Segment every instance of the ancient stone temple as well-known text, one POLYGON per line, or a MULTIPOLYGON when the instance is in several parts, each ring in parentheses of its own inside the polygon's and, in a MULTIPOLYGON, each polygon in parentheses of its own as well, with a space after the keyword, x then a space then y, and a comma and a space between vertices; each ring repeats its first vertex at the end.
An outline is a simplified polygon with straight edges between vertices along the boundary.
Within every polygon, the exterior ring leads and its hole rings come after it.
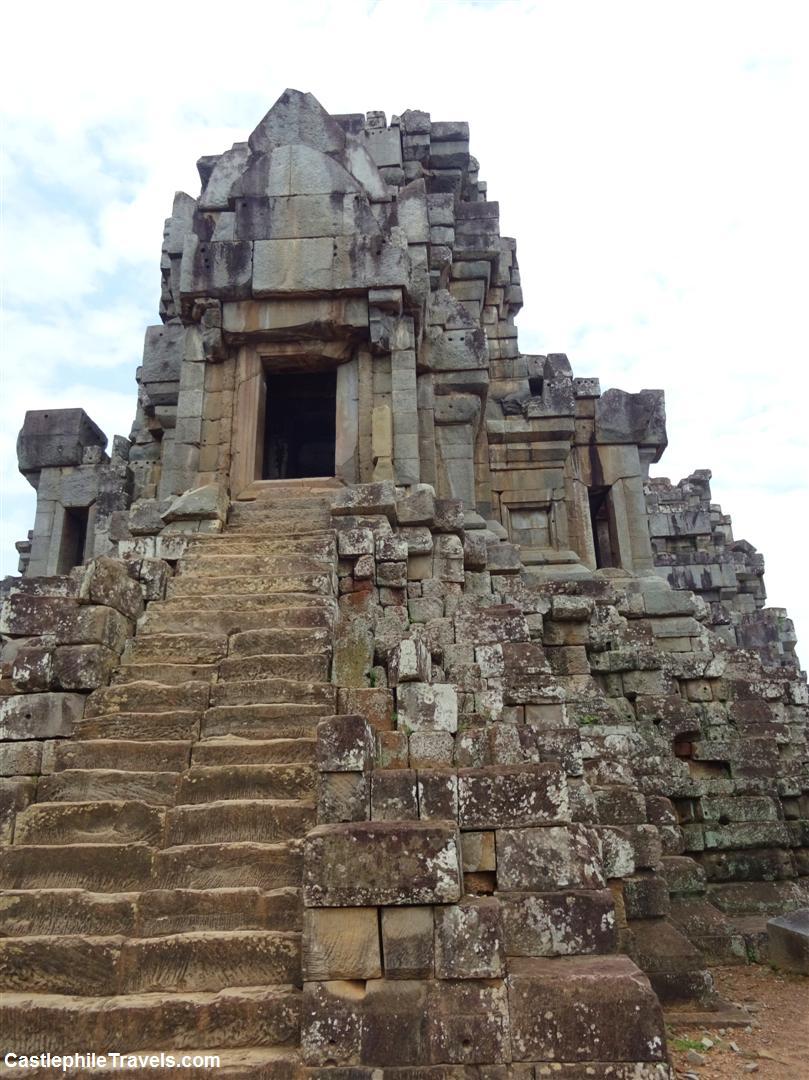
POLYGON ((160 324, 147 328, 133 432, 111 443, 81 409, 27 413, 19 441, 19 467, 37 490, 36 524, 20 548, 22 576, 4 581, 2 616, 0 927, 0 1024, 14 1052, 219 1053, 227 1077, 329 1080, 663 1080, 670 1076, 662 1008, 696 999, 712 1007, 711 963, 764 958, 767 919, 809 905, 809 784, 806 686, 785 612, 764 608, 763 561, 712 500, 705 470, 675 484, 648 475, 667 444, 662 390, 601 392, 597 378, 574 376, 567 356, 521 354, 514 319, 523 303, 514 240, 502 236, 463 123, 433 121, 428 113, 329 115, 311 95, 287 90, 244 142, 199 161, 200 195, 177 194, 162 242, 160 324))

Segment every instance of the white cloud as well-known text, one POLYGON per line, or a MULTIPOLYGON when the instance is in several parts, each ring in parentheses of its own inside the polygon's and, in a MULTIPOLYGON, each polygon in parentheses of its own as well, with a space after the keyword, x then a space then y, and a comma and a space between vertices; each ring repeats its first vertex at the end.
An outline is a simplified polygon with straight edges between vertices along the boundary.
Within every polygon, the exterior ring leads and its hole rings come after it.
POLYGON ((94 385, 82 402, 111 435, 126 397, 132 412, 143 325, 156 321, 160 237, 175 189, 198 190, 195 160, 244 138, 287 84, 311 91, 333 112, 426 107, 437 118, 467 118, 490 197, 500 201, 503 233, 517 236, 526 304, 519 320, 523 350, 568 351, 576 371, 628 389, 663 387, 667 392, 670 446, 656 471, 676 479, 698 467, 712 467, 714 496, 734 518, 737 532, 766 552, 771 603, 788 606, 809 636, 808 576, 795 573, 806 514, 807 448, 802 405, 809 236, 809 168, 803 131, 809 90, 809 18, 803 2, 730 0, 659 5, 638 0, 471 3, 303 3, 295 7, 248 5, 223 18, 221 6, 206 2, 165 6, 146 0, 113 26, 109 6, 87 1, 77 9, 52 1, 40 5, 35 41, 29 15, 19 7, 4 15, 8 39, 19 43, 4 56, 5 150, 6 340, 6 452, 28 406, 62 402, 66 386, 94 385))

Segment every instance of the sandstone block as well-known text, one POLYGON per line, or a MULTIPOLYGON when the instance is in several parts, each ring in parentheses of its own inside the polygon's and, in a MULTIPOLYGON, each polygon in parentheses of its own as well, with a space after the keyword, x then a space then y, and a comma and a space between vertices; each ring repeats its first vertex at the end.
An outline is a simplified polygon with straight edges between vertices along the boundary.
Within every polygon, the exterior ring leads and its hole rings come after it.
POLYGON ((377 533, 375 537, 375 555, 377 560, 383 562, 400 562, 407 559, 409 551, 406 539, 397 534, 391 533, 377 533))
POLYGON ((387 821, 418 820, 419 812, 417 789, 417 775, 415 770, 394 768, 376 770, 372 775, 371 819, 375 821, 387 821))
POLYGON ((422 820, 456 820, 458 816, 458 786, 456 773, 449 769, 430 769, 418 768, 418 794, 419 816, 422 820))
POLYGON ((518 1061, 558 1062, 593 1061, 666 1061, 665 1035, 660 1007, 648 981, 627 956, 556 959, 518 959, 511 962, 508 986, 513 1056, 518 1061), (624 1019, 630 1009, 634 1021, 628 1025, 624 1019))
POLYGON ((624 878, 622 884, 625 910, 628 919, 643 919, 668 915, 670 908, 669 894, 666 879, 659 875, 648 873, 624 878))
POLYGON ((106 684, 119 661, 119 654, 103 645, 70 645, 58 646, 53 652, 51 674, 53 685, 64 690, 90 690, 106 684))
MULTIPOLYGON (((411 622, 419 624, 441 619, 444 612, 444 603, 442 599, 430 597, 413 598, 408 601, 408 612, 411 622)), ((431 562, 426 577, 431 575, 431 562)), ((415 560, 410 559, 411 566, 415 560)), ((409 572, 412 580, 414 575, 409 572)))
POLYGON ((406 561, 400 562, 378 562, 376 566, 376 574, 375 579, 378 586, 389 588, 404 588, 407 584, 408 565, 406 561))
POLYGON ((47 635, 47 639, 63 644, 103 644, 119 654, 133 631, 132 622, 113 608, 104 606, 79 606, 72 598, 31 596, 21 592, 11 594, 3 607, 0 631, 14 636, 29 635, 47 635))
POLYGON ((430 653, 422 641, 406 638, 391 650, 388 659, 388 677, 390 686, 395 687, 402 683, 408 682, 429 683, 431 672, 431 660, 430 653))
POLYGON ((396 979, 431 978, 434 973, 434 916, 432 907, 411 906, 383 908, 381 914, 381 933, 385 978, 396 979))
POLYGON ((567 888, 576 889, 604 888, 605 880, 593 835, 589 829, 580 825, 565 827, 526 828, 515 830, 497 829, 496 836, 498 889, 541 892, 567 888))
POLYGON ((361 1063, 365 1065, 410 1067, 427 1065, 430 1061, 428 1047, 429 1003, 428 992, 430 984, 422 981, 398 981, 376 980, 366 985, 366 995, 363 1005, 363 1025, 360 1056, 361 1063))
POLYGON ((337 1066, 359 1062, 363 1021, 362 1008, 365 992, 364 985, 355 981, 330 980, 304 983, 301 1016, 301 1053, 305 1064, 312 1066, 337 1066))
POLYGON ((369 818, 370 810, 369 802, 370 784, 369 775, 364 772, 320 772, 318 776, 318 821, 322 824, 342 822, 364 821, 369 818))
MULTIPOLYGON (((10 845, 15 835, 16 816, 27 807, 35 797, 37 780, 33 777, 16 777, 0 780, 0 845, 10 845)), ((30 852, 30 848, 14 848, 15 853, 26 850, 30 852)), ((13 880, 3 882, 7 886, 16 884, 13 880)), ((23 855, 22 860, 24 866, 25 860, 23 855)))
POLYGON ((491 574, 517 574, 523 569, 518 550, 509 542, 487 543, 487 563, 491 574))
POLYGON ((491 831, 476 832, 464 831, 461 836, 463 872, 493 872, 496 868, 495 839, 495 833, 491 831))
POLYGON ((415 822, 407 823, 370 822, 363 824, 323 825, 310 832, 304 840, 304 869, 303 880, 304 902, 309 906, 368 906, 372 904, 398 905, 454 902, 460 898, 460 853, 456 829, 451 824, 415 822))
POLYGON ((353 576, 356 581, 366 581, 370 582, 375 576, 375 562, 373 556, 366 554, 358 557, 353 568, 353 576))
POLYGON ((634 848, 629 838, 622 829, 607 827, 596 829, 601 845, 601 856, 604 875, 609 879, 622 878, 634 873, 635 867, 634 848))
POLYGON ((599 813, 599 820, 605 824, 631 824, 644 823, 646 819, 646 808, 644 796, 631 788, 614 786, 603 788, 597 788, 594 793, 599 813))
POLYGON ((370 766, 373 755, 373 733, 364 716, 357 714, 328 716, 317 724, 317 740, 316 757, 318 769, 323 772, 365 772, 370 766))
POLYGON ((398 723, 401 728, 413 731, 426 730, 453 732, 457 730, 457 718, 458 712, 457 695, 454 687, 448 684, 431 684, 411 682, 397 687, 398 723))
POLYGON ((333 666, 332 678, 335 683, 343 687, 363 687, 367 685, 367 676, 374 662, 374 634, 366 618, 357 617, 349 619, 341 619, 334 637, 333 666))
POLYGON ((400 525, 409 527, 420 526, 429 526, 433 524, 435 517, 435 498, 433 489, 426 484, 412 493, 398 500, 397 505, 397 515, 400 525))
POLYGON ((16 654, 11 662, 11 681, 15 689, 22 692, 31 693, 56 688, 53 673, 53 646, 38 644, 42 639, 34 638, 32 644, 25 640, 15 643, 16 654))
POLYGON ((393 694, 385 688, 373 688, 351 687, 338 690, 338 708, 340 713, 362 715, 374 732, 389 731, 393 725, 393 694))
POLYGON ((323 981, 337 979, 371 979, 381 977, 378 916, 376 908, 309 908, 304 911, 303 938, 303 979, 309 981, 323 981))
POLYGON ((501 644, 505 642, 528 641, 530 636, 525 616, 519 608, 509 605, 502 605, 479 609, 459 611, 454 618, 456 641, 474 645, 501 644))
MULTIPOLYGON (((506 986, 502 983, 488 981, 460 980, 456 981, 437 981, 431 984, 427 1007, 428 1011, 427 1039, 429 1059, 434 1062, 455 1062, 469 1066, 478 1063, 505 1063, 511 1060, 509 1014, 506 986)), ((480 1076, 484 1073, 486 1067, 481 1065, 480 1076)))
POLYGON ((0 698, 0 738, 7 740, 43 739, 70 735, 75 721, 81 719, 84 710, 85 696, 73 693, 42 693, 12 696, 0 698))
POLYGON ((382 481, 375 483, 354 485, 338 492, 332 504, 332 512, 333 516, 362 515, 385 515, 390 521, 395 522, 396 493, 393 481, 382 481))
MULTIPOLYGON (((408 557, 423 556, 432 554, 434 546, 433 537, 430 529, 425 526, 405 526, 400 528, 400 534, 407 544, 408 557)), ((413 577, 409 572, 408 576, 413 577)))
POLYGON ((341 557, 356 557, 374 554, 374 533, 368 528, 353 528, 351 529, 339 529, 337 533, 338 552, 341 557))
POLYGON ((480 979, 500 978, 504 973, 505 956, 503 931, 499 901, 493 898, 466 899, 460 904, 443 906, 435 909, 435 977, 442 979, 480 979))
POLYGON ((460 770, 458 775, 460 822, 462 829, 502 829, 547 824, 569 818, 569 808, 565 776, 559 765, 551 763, 493 767, 460 770))
POLYGON ((104 605, 115 609, 128 619, 137 620, 143 611, 143 598, 139 585, 130 579, 125 563, 119 560, 100 556, 86 565, 75 568, 72 574, 77 582, 77 590, 80 603, 104 605))
POLYGON ((0 777, 7 777, 27 775, 35 775, 40 774, 43 745, 49 745, 38 741, 20 741, 0 744, 0 777))
POLYGON ((409 760, 408 751, 408 736, 403 732, 388 731, 384 730, 377 733, 376 738, 376 768, 380 770, 394 769, 407 769, 409 760))
POLYGON ((583 596, 556 595, 551 598, 551 618, 558 621, 588 621, 594 609, 594 602, 592 598, 583 596))
POLYGON ((779 917, 769 919, 767 923, 768 949, 768 961, 779 969, 803 975, 809 975, 809 908, 804 908, 779 917))
POLYGON ((665 880, 670 894, 701 894, 705 892, 706 886, 706 879, 704 870, 695 860, 684 856, 664 856, 661 861, 661 874, 665 880))
POLYGON ((411 767, 418 769, 425 769, 438 768, 452 764, 455 745, 454 735, 447 731, 437 731, 425 730, 413 732, 409 737, 409 759, 411 767))
POLYGON ((502 915, 505 951, 508 956, 558 956, 594 953, 613 953, 617 947, 616 923, 612 893, 607 889, 556 893, 499 893, 502 915))

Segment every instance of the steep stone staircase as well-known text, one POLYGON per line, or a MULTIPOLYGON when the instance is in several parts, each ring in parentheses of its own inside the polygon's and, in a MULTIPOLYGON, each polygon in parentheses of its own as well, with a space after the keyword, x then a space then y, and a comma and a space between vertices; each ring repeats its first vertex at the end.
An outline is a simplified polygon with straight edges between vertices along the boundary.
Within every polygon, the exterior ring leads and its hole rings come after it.
POLYGON ((227 1077, 287 1077, 296 1073, 300 1004, 301 859, 298 840, 315 824, 314 732, 319 717, 335 712, 335 688, 329 683, 334 613, 334 537, 329 531, 328 494, 281 486, 257 491, 255 500, 234 505, 224 534, 192 538, 162 601, 151 602, 109 686, 93 692, 73 738, 56 744, 50 773, 39 779, 36 802, 17 816, 14 843, 0 855, 0 1022, 6 1046, 22 1053, 100 1051, 219 1053, 227 1077))

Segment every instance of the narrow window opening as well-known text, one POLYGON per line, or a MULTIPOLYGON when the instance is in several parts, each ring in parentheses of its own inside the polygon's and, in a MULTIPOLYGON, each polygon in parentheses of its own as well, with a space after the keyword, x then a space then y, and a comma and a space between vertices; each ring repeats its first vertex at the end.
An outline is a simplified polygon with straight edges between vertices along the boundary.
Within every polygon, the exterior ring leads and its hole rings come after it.
POLYGON ((68 573, 72 568, 83 563, 88 529, 89 507, 65 509, 64 514, 57 573, 62 574, 68 573))
POLYGON ((267 374, 266 381, 265 436, 262 478, 267 479, 286 479, 335 475, 336 399, 336 371, 301 374, 267 374))
POLYGON ((616 567, 620 565, 618 558, 617 546, 614 541, 614 536, 610 510, 610 487, 596 487, 589 490, 589 504, 590 516, 597 568, 616 567))
POLYGON ((529 388, 532 396, 541 396, 543 392, 543 377, 539 376, 529 377, 529 388))

